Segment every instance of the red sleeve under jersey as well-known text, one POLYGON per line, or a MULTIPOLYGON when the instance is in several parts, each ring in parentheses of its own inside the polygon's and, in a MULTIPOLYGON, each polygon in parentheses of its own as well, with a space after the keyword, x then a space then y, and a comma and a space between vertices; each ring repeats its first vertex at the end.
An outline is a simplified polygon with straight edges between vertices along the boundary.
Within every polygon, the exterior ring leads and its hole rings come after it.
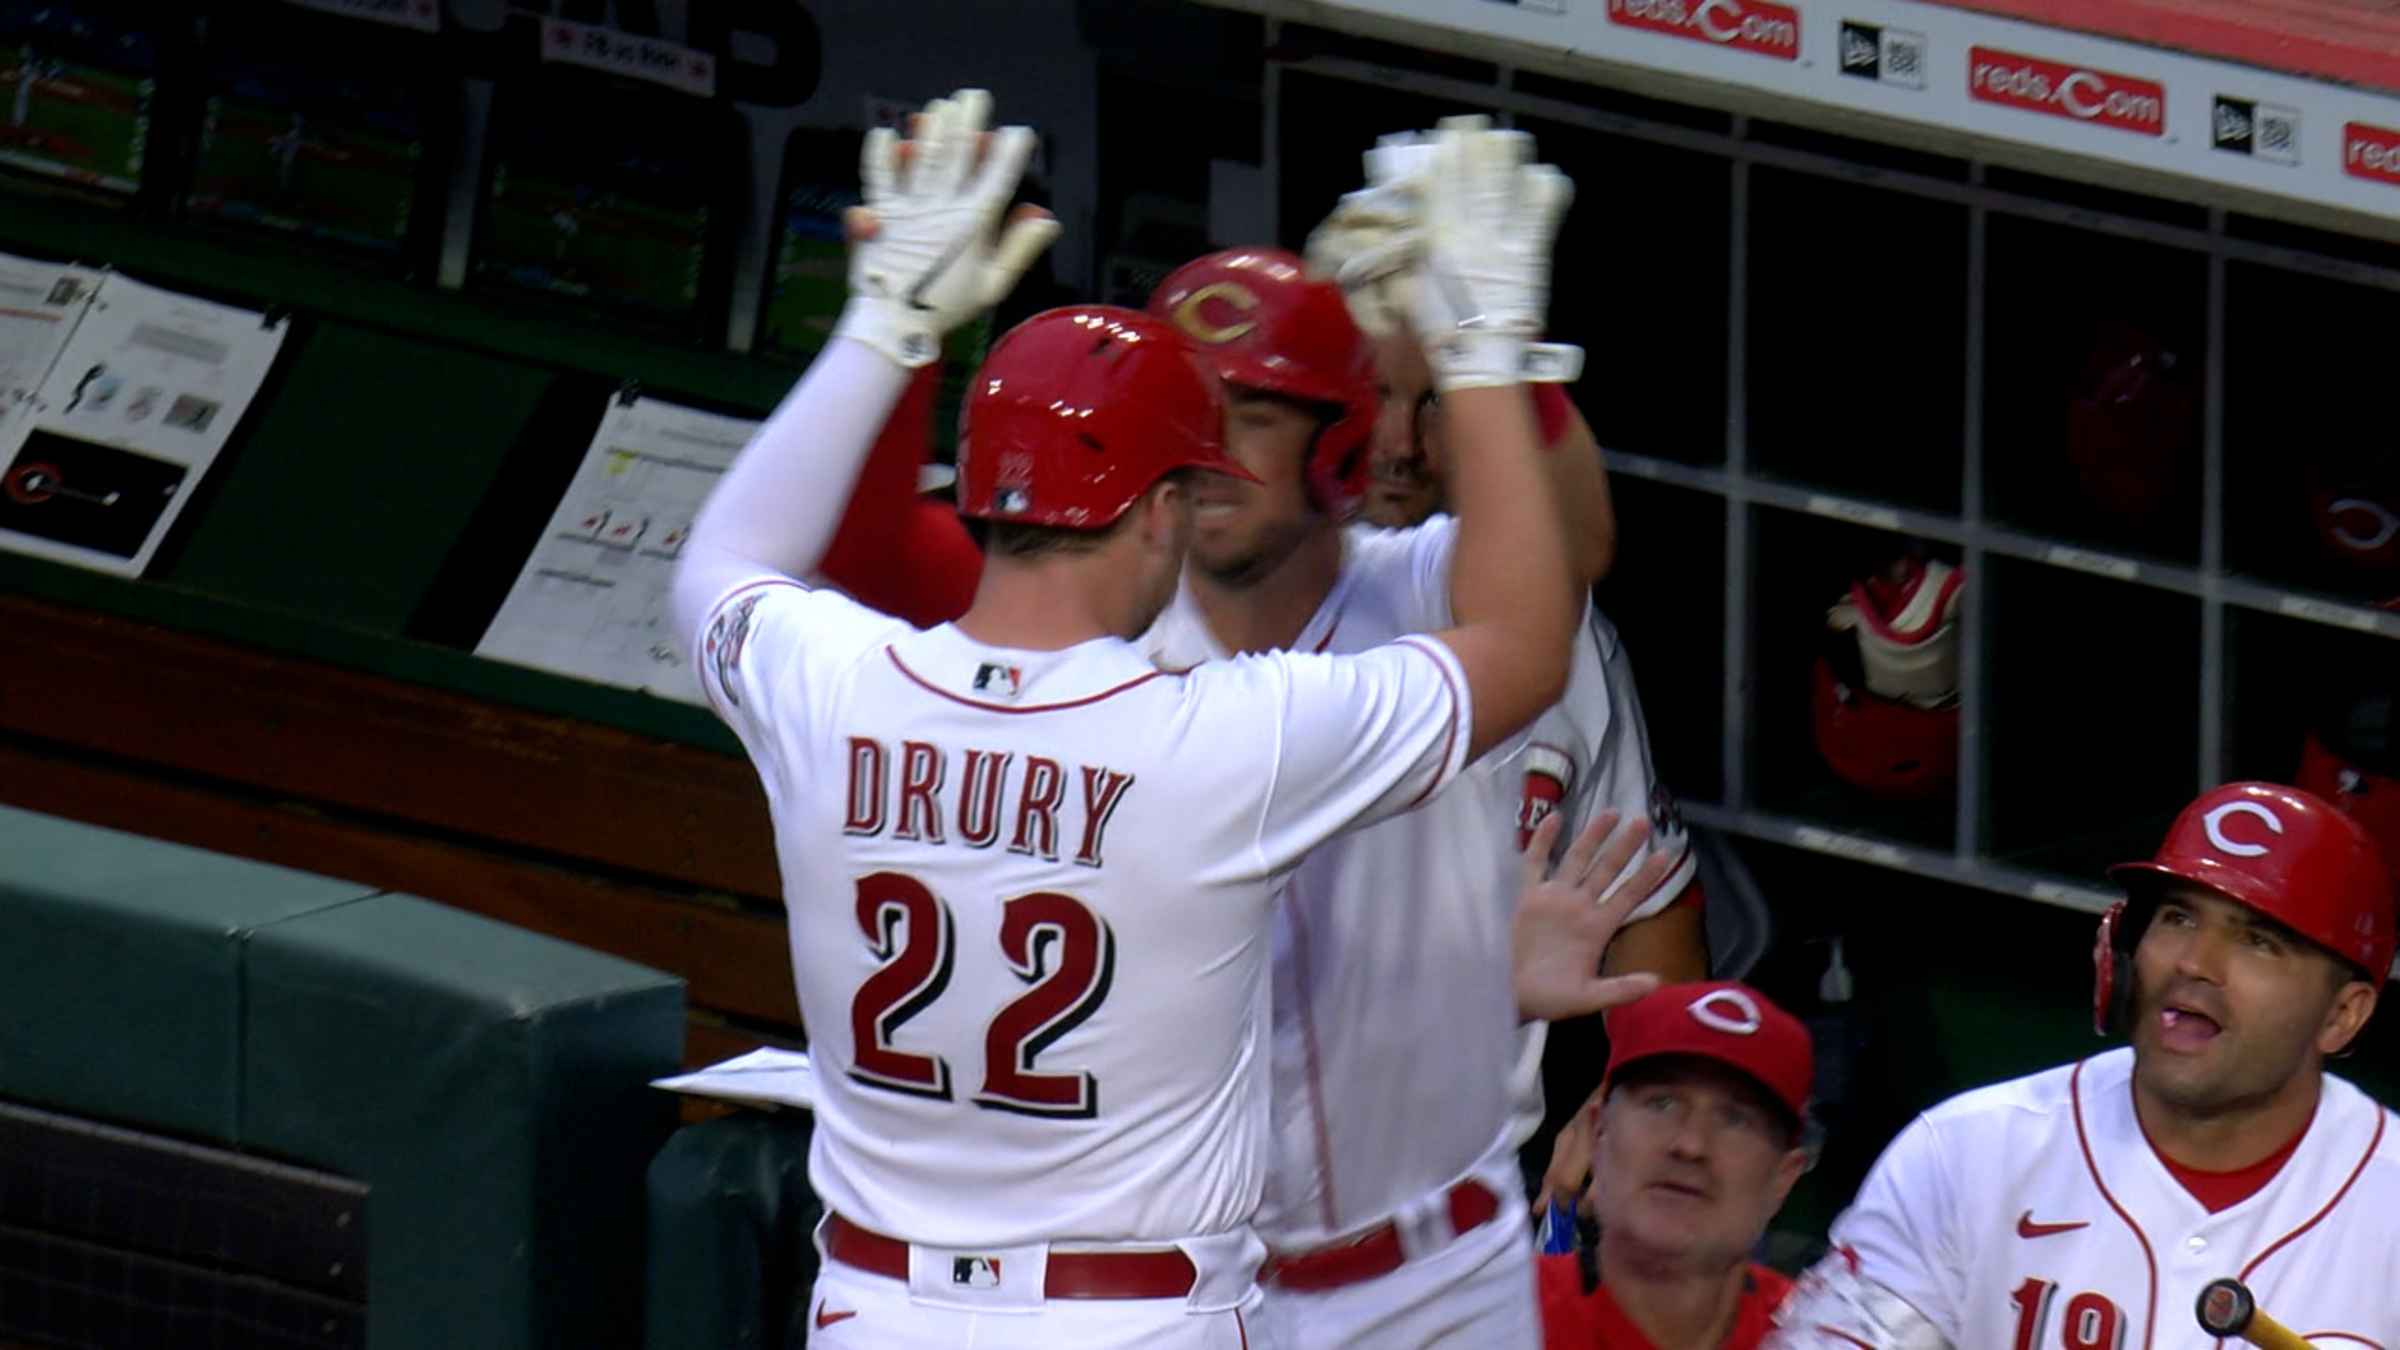
POLYGON ((917 473, 926 459, 939 368, 930 365, 917 374, 871 450, 820 570, 826 580, 867 606, 925 628, 963 615, 979 582, 982 558, 952 507, 919 494, 917 473))
POLYGON ((1532 385, 1532 393, 1541 443, 1545 448, 1555 448, 1567 430, 1573 408, 1563 385, 1545 382, 1532 385))

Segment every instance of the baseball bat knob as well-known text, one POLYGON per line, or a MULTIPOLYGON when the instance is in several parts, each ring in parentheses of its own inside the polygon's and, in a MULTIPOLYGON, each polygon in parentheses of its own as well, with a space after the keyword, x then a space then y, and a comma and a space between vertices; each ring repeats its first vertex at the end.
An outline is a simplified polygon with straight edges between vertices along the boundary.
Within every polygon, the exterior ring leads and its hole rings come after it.
POLYGON ((2255 1298, 2240 1280, 2228 1277, 2215 1280, 2204 1287, 2196 1302, 2196 1314, 2200 1327, 2210 1335, 2222 1338, 2239 1337, 2245 1331, 2256 1311, 2255 1298))
POLYGON ((2237 1278, 2221 1278, 2205 1286, 2196 1302, 2196 1313, 2201 1329, 2218 1338, 2237 1337, 2263 1350, 2311 1350, 2310 1343, 2258 1307, 2253 1293, 2237 1278))

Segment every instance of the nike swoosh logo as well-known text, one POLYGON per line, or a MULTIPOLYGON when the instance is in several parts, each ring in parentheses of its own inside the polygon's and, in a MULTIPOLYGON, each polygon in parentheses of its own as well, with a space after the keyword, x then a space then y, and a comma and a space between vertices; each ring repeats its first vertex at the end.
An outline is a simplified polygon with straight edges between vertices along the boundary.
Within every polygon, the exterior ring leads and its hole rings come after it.
POLYGON ((2040 1223, 2033 1220, 2031 1211, 2027 1210, 2021 1215, 2016 1227, 2017 1235, 2023 1239, 2033 1239, 2050 1236, 2090 1226, 2088 1221, 2078 1221, 2054 1223, 2040 1223))
POLYGON ((963 236, 958 239, 937 259, 935 263, 912 287, 906 297, 907 304, 914 310, 926 311, 932 308, 924 302, 923 297, 934 281, 948 270, 957 260, 970 241, 963 236))
POLYGON ((813 1321, 816 1329, 823 1329, 838 1323, 858 1316, 858 1312, 854 1310, 828 1312, 822 1299, 813 1321))

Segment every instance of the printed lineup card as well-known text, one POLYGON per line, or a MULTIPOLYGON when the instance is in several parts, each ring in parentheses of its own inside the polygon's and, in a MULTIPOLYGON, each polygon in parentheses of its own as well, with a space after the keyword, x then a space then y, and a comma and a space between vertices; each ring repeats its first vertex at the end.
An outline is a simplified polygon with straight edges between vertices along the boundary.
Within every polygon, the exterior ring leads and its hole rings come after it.
POLYGON ((0 426, 0 547, 124 575, 139 575, 238 424, 278 356, 288 325, 259 313, 186 296, 108 273, 29 397, 0 426))
POLYGON ((648 399, 611 399, 591 447, 521 573, 476 650, 478 655, 697 704, 704 703, 686 650, 668 624, 668 593, 673 567, 699 506, 760 424, 648 399))

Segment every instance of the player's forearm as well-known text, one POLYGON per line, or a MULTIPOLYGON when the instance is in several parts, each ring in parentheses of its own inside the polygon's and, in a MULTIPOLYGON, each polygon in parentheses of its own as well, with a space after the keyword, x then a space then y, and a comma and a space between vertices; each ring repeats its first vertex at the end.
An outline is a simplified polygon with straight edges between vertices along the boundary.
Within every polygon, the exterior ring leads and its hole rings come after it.
POLYGON ((1703 903, 1697 893, 1700 884, 1696 879, 1688 883, 1685 893, 1667 908, 1654 915, 1629 924, 1619 932, 1604 953, 1601 969, 1606 976, 1647 971, 1670 983, 1708 979, 1709 963, 1703 903))
POLYGON ((1581 587, 1588 587, 1603 578, 1613 565, 1617 543, 1617 528, 1607 474, 1599 448, 1588 424, 1570 405, 1566 427, 1550 449, 1549 464, 1553 489, 1565 519, 1573 565, 1581 587))
POLYGON ((1492 689, 1476 689, 1477 727, 1506 735, 1558 700, 1565 686, 1583 596, 1571 573, 1564 521, 1554 497, 1528 404, 1519 387, 1466 388, 1444 395, 1445 413, 1453 420, 1457 467, 1451 491, 1458 521, 1451 586, 1454 613, 1459 627, 1488 633, 1509 656, 1492 689))
POLYGON ((906 387, 912 372, 867 345, 838 337, 820 354, 724 475, 699 513, 678 563, 673 598, 678 625, 687 630, 697 625, 728 584, 761 569, 799 578, 813 573, 832 540, 867 452, 906 387))

